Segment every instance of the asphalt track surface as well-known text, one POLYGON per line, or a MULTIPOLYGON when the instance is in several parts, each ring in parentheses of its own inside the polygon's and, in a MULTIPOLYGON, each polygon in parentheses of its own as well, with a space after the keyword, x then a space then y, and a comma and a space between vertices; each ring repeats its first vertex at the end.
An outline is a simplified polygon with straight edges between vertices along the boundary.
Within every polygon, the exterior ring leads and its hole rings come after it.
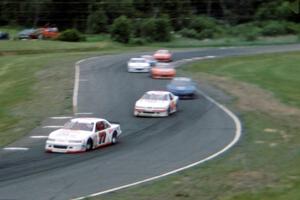
MULTIPOLYGON (((232 119, 222 110, 199 94, 198 99, 179 101, 179 111, 167 118, 136 118, 132 116, 134 103, 147 90, 164 90, 167 80, 153 80, 146 74, 140 74, 126 73, 126 60, 138 54, 121 54, 123 55, 104 56, 86 60, 80 64, 80 72, 78 100, 78 113, 94 113, 88 116, 102 117, 121 124, 123 134, 118 144, 86 153, 76 154, 50 154, 44 152, 45 138, 31 139, 32 135, 48 135, 53 129, 42 128, 47 125, 63 125, 67 119, 46 119, 41 127, 37 127, 26 137, 10 145, 12 147, 27 147, 27 151, 14 151, 0 150, 0 200, 12 200, 16 199, 29 200, 54 200, 69 199, 82 196, 135 182, 177 169, 206 158, 222 149, 232 141, 235 136, 235 125, 232 119)), ((249 47, 229 48, 211 48, 196 50, 179 51, 174 53, 174 61, 194 57, 211 56, 221 57, 274 52, 300 50, 300 45, 287 45, 285 46, 249 47)))

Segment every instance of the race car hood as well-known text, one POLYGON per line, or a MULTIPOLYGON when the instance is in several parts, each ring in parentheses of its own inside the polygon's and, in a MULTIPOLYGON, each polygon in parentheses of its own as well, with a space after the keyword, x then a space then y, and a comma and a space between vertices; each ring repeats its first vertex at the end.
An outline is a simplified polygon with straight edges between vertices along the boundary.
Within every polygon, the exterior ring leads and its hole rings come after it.
POLYGON ((175 72, 175 69, 173 68, 161 68, 156 67, 152 68, 152 71, 155 72, 175 72))
POLYGON ((195 86, 192 85, 180 86, 169 84, 168 86, 167 84, 167 89, 170 91, 194 91, 196 90, 195 86))
POLYGON ((138 100, 136 103, 136 107, 147 108, 151 107, 152 108, 167 108, 169 104, 168 101, 154 100, 147 100, 141 99, 143 100, 138 100))
POLYGON ((53 139, 68 140, 82 140, 86 139, 90 136, 92 132, 86 131, 76 130, 60 129, 55 131, 51 133, 50 132, 49 138, 53 139))

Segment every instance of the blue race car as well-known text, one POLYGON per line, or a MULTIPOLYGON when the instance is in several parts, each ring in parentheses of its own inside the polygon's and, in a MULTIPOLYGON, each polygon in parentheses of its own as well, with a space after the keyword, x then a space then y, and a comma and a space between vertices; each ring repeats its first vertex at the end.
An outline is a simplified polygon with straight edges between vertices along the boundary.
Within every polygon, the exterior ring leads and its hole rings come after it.
POLYGON ((184 77, 175 77, 167 86, 167 90, 175 95, 180 97, 181 98, 190 97, 188 98, 193 98, 195 95, 197 89, 195 84, 192 79, 184 77))

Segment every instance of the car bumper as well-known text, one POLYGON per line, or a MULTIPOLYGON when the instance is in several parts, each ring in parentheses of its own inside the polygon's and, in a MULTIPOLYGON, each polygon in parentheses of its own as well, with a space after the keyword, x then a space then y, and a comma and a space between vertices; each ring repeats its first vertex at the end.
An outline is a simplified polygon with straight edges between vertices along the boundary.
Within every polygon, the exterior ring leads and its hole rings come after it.
POLYGON ((172 60, 172 58, 168 57, 155 57, 156 60, 162 62, 171 62, 172 60))
POLYGON ((150 76, 154 79, 171 79, 175 77, 175 74, 153 74, 150 76))
POLYGON ((150 110, 152 111, 148 110, 136 109, 134 111, 134 115, 137 116, 152 117, 163 117, 168 116, 168 111, 166 110, 150 110))
POLYGON ((81 144, 61 143, 50 142, 46 142, 45 149, 46 152, 66 153, 75 153, 84 152, 85 150, 85 145, 81 144))
POLYGON ((174 95, 182 97, 183 96, 193 96, 195 93, 195 91, 188 90, 190 91, 184 90, 170 90, 168 91, 174 94, 174 95))
POLYGON ((151 70, 148 68, 128 68, 128 72, 148 72, 151 70))

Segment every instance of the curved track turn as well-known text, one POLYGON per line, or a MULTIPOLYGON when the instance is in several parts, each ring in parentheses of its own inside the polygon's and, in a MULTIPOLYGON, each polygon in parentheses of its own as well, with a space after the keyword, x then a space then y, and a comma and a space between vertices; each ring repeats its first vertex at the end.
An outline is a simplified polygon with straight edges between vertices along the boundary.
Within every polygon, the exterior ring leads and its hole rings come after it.
MULTIPOLYGON (((44 139, 33 139, 29 137, 24 138, 11 145, 27 147, 29 151, 8 151, 0 150, 0 199, 31 199, 50 200, 68 199, 101 191, 149 178, 185 166, 203 159, 221 150, 232 141, 235 136, 235 125, 233 121, 223 110, 201 95, 197 99, 181 101, 179 112, 167 118, 135 118, 132 114, 134 103, 146 90, 165 89, 166 81, 160 80, 153 80, 145 74, 130 74, 126 72, 126 61, 134 54, 125 54, 114 56, 106 56, 90 59, 80 64, 80 76, 77 113, 93 113, 93 116, 102 117, 120 123, 123 131, 123 135, 118 145, 97 150, 88 153, 67 155, 59 154, 50 154, 44 153, 44 139)), ((275 47, 264 47, 194 50, 183 52, 176 52, 174 56, 175 60, 187 58, 206 56, 228 56, 292 50, 299 50, 300 46, 295 45, 275 47)), ((43 125, 62 125, 66 119, 46 119, 43 125)), ((31 135, 47 135, 51 130, 38 127, 29 134, 31 135)))

